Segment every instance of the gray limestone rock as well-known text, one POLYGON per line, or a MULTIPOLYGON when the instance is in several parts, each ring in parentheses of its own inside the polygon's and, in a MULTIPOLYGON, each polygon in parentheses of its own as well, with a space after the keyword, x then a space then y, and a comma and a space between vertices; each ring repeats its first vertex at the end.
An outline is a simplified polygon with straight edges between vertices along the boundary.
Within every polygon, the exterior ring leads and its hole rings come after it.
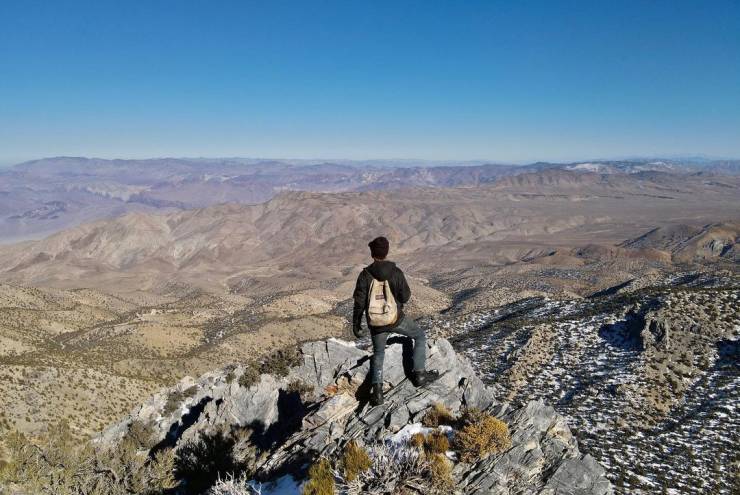
POLYGON ((415 388, 407 376, 409 366, 404 361, 409 343, 399 339, 389 340, 384 367, 386 403, 375 408, 369 405, 369 354, 351 343, 331 339, 302 346, 303 362, 282 378, 266 374, 248 388, 239 385, 240 367, 208 373, 197 379, 185 378, 173 388, 161 391, 132 412, 126 419, 102 433, 96 441, 113 446, 120 440, 135 420, 153 425, 157 444, 177 448, 201 435, 238 431, 252 432, 251 440, 262 452, 254 468, 258 476, 266 479, 290 466, 303 465, 320 455, 330 455, 355 437, 367 443, 382 440, 409 424, 417 422, 432 405, 439 402, 456 414, 468 406, 486 410, 509 424, 512 448, 472 464, 458 462, 453 470, 459 493, 493 494, 504 493, 547 493, 610 494, 612 489, 602 468, 589 456, 582 456, 564 419, 542 401, 533 401, 518 410, 495 401, 492 393, 475 374, 468 360, 457 355, 448 341, 443 339, 430 340, 427 345, 427 364, 442 374, 439 380, 427 387, 415 388), (309 400, 290 390, 289 384, 298 380, 315 390, 309 400))

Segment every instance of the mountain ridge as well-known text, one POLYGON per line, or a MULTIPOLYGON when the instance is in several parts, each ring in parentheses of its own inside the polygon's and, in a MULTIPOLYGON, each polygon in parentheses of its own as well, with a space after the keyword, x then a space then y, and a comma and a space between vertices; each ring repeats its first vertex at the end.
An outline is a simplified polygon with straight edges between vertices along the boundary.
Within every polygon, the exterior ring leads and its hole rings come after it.
POLYGON ((0 242, 37 238, 49 233, 92 220, 117 216, 128 211, 170 211, 201 207, 224 202, 252 204, 265 202, 283 190, 301 190, 321 192, 392 190, 425 187, 476 187, 494 184, 507 177, 553 170, 572 171, 578 173, 594 171, 614 176, 660 171, 679 177, 698 173, 707 178, 738 175, 734 160, 716 165, 658 161, 605 161, 590 163, 538 163, 522 165, 513 165, 482 162, 469 163, 369 161, 271 160, 230 158, 216 159, 163 158, 159 159, 117 160, 77 157, 58 157, 30 161, 0 170, 0 242))
POLYGON ((393 239, 395 255, 403 259, 432 250, 443 248, 474 255, 477 246, 494 243, 501 261, 522 260, 510 246, 515 242, 542 251, 598 244, 614 245, 662 224, 699 223, 705 220, 732 221, 740 216, 740 203, 736 202, 740 181, 729 188, 716 186, 699 178, 683 178, 680 187, 666 188, 666 184, 648 179, 556 170, 516 176, 487 186, 447 188, 424 188, 401 191, 377 191, 326 193, 307 191, 282 191, 265 203, 250 205, 228 203, 169 213, 132 212, 112 219, 83 224, 38 241, 0 247, 0 272, 18 282, 74 284, 75 277, 83 277, 91 284, 106 284, 110 273, 126 273, 139 280, 139 285, 150 287, 153 280, 166 273, 190 283, 206 277, 206 283, 229 286, 234 276, 267 265, 284 269, 316 270, 313 260, 325 257, 335 261, 325 268, 335 271, 361 262, 366 249, 364 237, 383 234, 393 239))

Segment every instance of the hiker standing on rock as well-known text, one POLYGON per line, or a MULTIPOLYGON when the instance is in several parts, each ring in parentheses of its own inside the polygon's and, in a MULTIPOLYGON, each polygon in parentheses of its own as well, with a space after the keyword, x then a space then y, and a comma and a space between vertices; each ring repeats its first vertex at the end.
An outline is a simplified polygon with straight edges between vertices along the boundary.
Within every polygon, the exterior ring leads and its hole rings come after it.
POLYGON ((437 372, 425 370, 426 352, 426 334, 413 319, 404 317, 403 306, 409 299, 411 292, 403 272, 392 262, 386 260, 389 249, 389 241, 384 237, 377 237, 369 243, 373 263, 363 269, 358 277, 354 293, 353 332, 357 339, 366 335, 361 326, 362 314, 366 313, 373 346, 373 353, 371 361, 371 376, 372 382, 371 405, 379 405, 383 403, 383 366, 386 342, 390 333, 401 334, 414 340, 412 382, 417 388, 435 380, 439 376, 437 372))

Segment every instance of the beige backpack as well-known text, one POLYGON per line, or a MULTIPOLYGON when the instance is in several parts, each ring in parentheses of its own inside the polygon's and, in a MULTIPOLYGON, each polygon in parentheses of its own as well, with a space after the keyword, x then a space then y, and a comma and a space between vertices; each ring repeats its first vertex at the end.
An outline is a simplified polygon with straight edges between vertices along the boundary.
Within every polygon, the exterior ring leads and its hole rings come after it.
POLYGON ((396 302, 391 290, 389 281, 382 281, 376 280, 371 274, 372 281, 370 286, 368 307, 367 312, 370 325, 376 327, 386 326, 395 323, 398 317, 398 310, 396 302))

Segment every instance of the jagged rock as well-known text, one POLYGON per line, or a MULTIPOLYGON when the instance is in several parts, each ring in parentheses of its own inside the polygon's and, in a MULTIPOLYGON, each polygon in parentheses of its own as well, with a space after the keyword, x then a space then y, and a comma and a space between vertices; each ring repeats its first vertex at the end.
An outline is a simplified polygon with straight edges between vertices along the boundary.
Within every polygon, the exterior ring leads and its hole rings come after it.
POLYGON ((640 333, 640 337, 644 350, 653 347, 668 348, 670 344, 670 320, 663 315, 650 312, 644 317, 645 323, 640 333))
POLYGON ((302 349, 303 363, 291 369, 285 377, 265 375, 248 388, 239 385, 239 378, 244 371, 241 367, 208 373, 197 380, 185 378, 174 388, 160 392, 134 411, 127 419, 105 431, 97 441, 113 446, 126 432, 134 420, 153 424, 157 445, 180 448, 190 440, 220 432, 251 431, 250 441, 264 452, 253 465, 256 476, 267 479, 296 466, 305 466, 318 456, 332 454, 355 437, 367 443, 385 438, 420 419, 434 403, 444 404, 453 414, 472 406, 489 412, 507 422, 513 446, 502 453, 485 458, 474 464, 457 463, 454 471, 459 493, 548 493, 608 494, 612 491, 602 469, 591 457, 582 455, 563 417, 541 401, 532 401, 519 410, 495 401, 492 393, 475 374, 468 360, 457 355, 448 341, 443 339, 430 340, 427 345, 427 367, 441 371, 441 378, 427 387, 415 388, 408 378, 411 344, 407 339, 389 338, 384 371, 386 401, 383 406, 369 406, 369 354, 350 343, 334 339, 305 344, 302 349), (301 390, 313 390, 311 399, 301 398, 294 383, 302 384, 301 390), (172 400, 181 397, 183 402, 172 408, 172 400))
POLYGON ((586 455, 581 458, 567 459, 561 463, 557 470, 548 481, 541 495, 560 494, 572 494, 576 495, 585 494, 602 494, 611 493, 611 486, 605 478, 605 471, 603 467, 598 464, 594 458, 589 455, 586 455))

